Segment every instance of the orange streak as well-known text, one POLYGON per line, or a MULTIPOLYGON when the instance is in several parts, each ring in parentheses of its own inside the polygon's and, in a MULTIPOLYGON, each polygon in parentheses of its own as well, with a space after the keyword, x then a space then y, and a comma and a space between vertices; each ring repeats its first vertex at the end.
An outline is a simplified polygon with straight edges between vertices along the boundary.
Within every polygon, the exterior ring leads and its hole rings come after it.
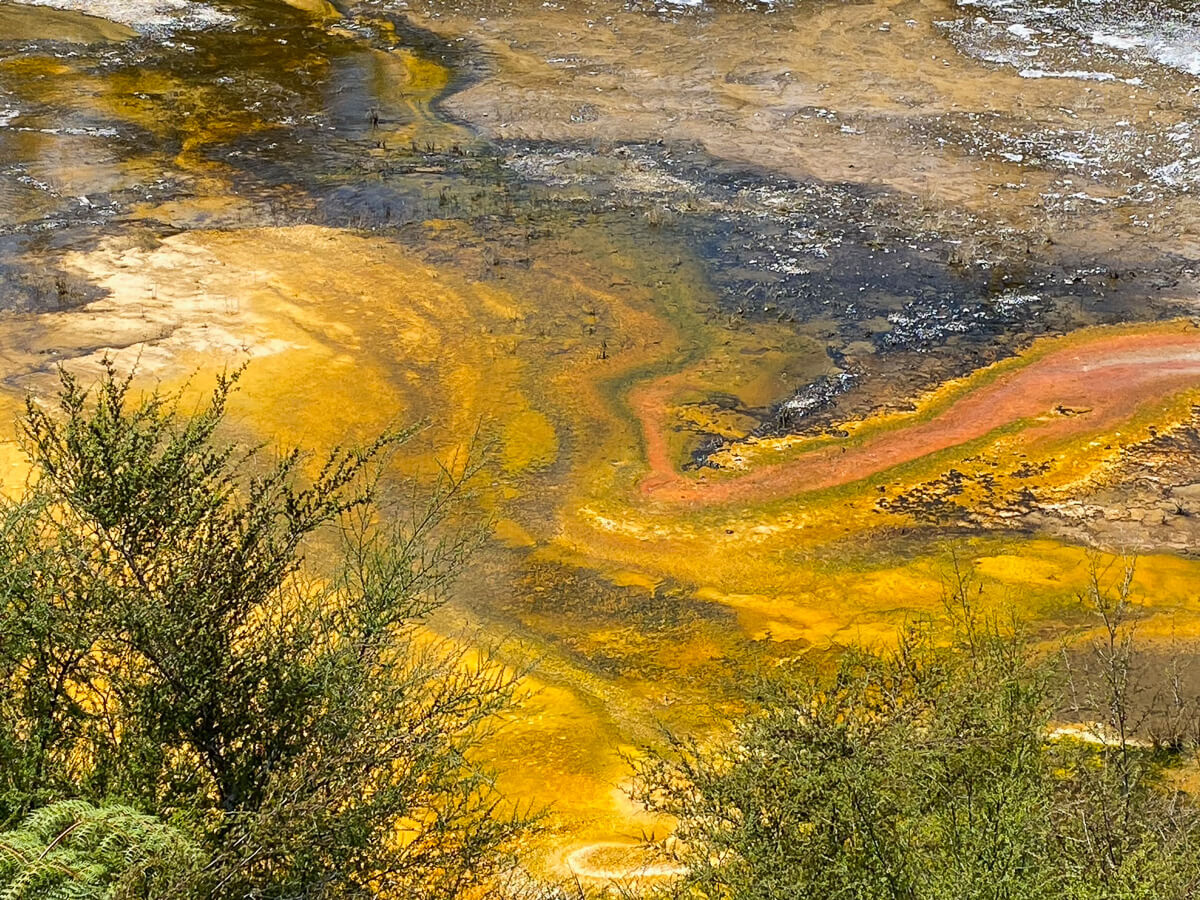
POLYGON ((939 451, 967 443, 1015 421, 1052 415, 1058 406, 1088 409, 1086 415, 1058 416, 1030 427, 1025 433, 1045 441, 1098 430, 1130 417, 1145 403, 1200 384, 1200 332, 1166 334, 1162 332, 1108 336, 1052 352, 967 394, 927 421, 871 437, 856 447, 824 446, 787 461, 764 466, 741 476, 714 481, 685 476, 675 468, 670 452, 662 410, 683 376, 673 375, 633 391, 629 400, 641 425, 650 472, 639 485, 642 493, 649 498, 670 503, 711 503, 759 501, 850 483, 939 451))

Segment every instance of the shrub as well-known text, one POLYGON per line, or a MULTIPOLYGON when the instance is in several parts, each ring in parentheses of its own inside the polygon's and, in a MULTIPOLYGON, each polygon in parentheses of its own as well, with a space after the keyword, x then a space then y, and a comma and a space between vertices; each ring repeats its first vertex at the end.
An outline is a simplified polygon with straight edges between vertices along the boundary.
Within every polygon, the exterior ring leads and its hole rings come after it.
POLYGON ((1129 727, 1131 642, 1121 637, 1130 581, 1126 578, 1114 596, 1096 586, 1089 600, 1104 622, 1096 648, 1104 721, 1069 738, 1055 737, 1051 724, 1059 705, 1062 668, 1036 651, 1018 632, 973 612, 970 586, 959 578, 950 599, 957 623, 949 635, 924 624, 905 629, 894 651, 847 650, 825 675, 798 661, 760 687, 756 712, 732 727, 730 736, 707 745, 674 739, 672 752, 640 764, 638 795, 648 806, 679 821, 667 851, 686 872, 662 893, 691 900, 878 900, 1035 900, 1039 898, 1184 899, 1200 891, 1200 819, 1195 798, 1171 787, 1170 770, 1185 759, 1176 740, 1157 746, 1137 740, 1129 727))
POLYGON ((221 378, 207 406, 185 413, 176 395, 139 395, 110 366, 92 391, 65 373, 55 404, 28 403, 22 435, 34 475, 24 496, 0 510, 0 676, 8 688, 0 698, 0 781, 9 820, 54 798, 120 799, 155 814, 189 823, 209 858, 206 890, 217 897, 457 897, 498 877, 531 822, 503 805, 487 772, 470 762, 470 751, 513 701, 514 677, 486 656, 475 662, 420 629, 425 616, 442 602, 471 545, 470 533, 447 522, 464 480, 447 474, 417 511, 388 520, 379 513, 377 472, 402 435, 387 435, 366 448, 337 449, 320 461, 292 451, 276 457, 222 438, 222 424, 237 375, 221 378), (317 567, 305 559, 318 546, 337 547, 337 565, 317 567))

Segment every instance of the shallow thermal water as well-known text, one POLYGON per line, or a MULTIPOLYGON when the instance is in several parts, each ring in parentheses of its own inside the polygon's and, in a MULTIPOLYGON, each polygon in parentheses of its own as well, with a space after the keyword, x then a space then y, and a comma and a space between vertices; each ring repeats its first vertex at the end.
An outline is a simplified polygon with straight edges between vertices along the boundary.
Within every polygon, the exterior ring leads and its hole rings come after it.
POLYGON ((1194 632, 1200 571, 1200 336, 1197 283, 1200 260, 1200 21, 1191 3, 868 0, 864 2, 520 2, 202 3, 198 0, 0 0, 0 401, 10 414, 25 393, 47 390, 56 364, 91 373, 105 353, 170 386, 249 360, 236 422, 249 435, 318 448, 404 422, 427 423, 400 462, 411 475, 478 459, 474 509, 494 535, 432 628, 465 640, 496 642, 515 660, 537 659, 531 701, 492 753, 506 791, 557 810, 535 864, 595 880, 625 871, 670 875, 638 854, 634 839, 652 823, 624 797, 625 753, 655 743, 662 723, 699 732, 739 705, 739 683, 778 658, 888 637, 905 617, 937 609, 950 554, 967 560, 994 598, 1049 628, 1078 627, 1076 598, 1092 555, 1138 551, 1147 640, 1194 632))

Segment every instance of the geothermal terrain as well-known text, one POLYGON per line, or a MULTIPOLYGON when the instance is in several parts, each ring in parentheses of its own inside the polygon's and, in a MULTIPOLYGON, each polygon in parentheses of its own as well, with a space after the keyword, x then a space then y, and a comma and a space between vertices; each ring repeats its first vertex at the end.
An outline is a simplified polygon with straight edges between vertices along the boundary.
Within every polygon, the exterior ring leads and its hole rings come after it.
MULTIPOLYGON (((661 725, 702 734, 716 713, 735 711, 746 677, 782 658, 886 639, 905 619, 939 608, 945 574, 955 562, 1049 640, 1079 625, 1078 595, 1091 571, 1137 553, 1142 639, 1166 644, 1200 634, 1200 10, 1187 0, 1032 2, 1028 0, 638 0, 340 1, 0 0, 0 410, 6 431, 24 396, 50 390, 58 365, 86 376, 108 355, 150 385, 205 387, 215 372, 248 362, 235 416, 244 438, 320 449, 420 422, 397 467, 419 483, 443 467, 477 466, 471 510, 490 535, 432 629, 450 639, 495 644, 517 664, 535 661, 531 697, 493 750, 503 789, 555 809, 540 851, 547 871, 599 878, 637 866, 636 837, 655 826, 624 795, 625 755, 658 740, 661 725)), ((18 455, 5 444, 5 478, 23 477, 18 455)))

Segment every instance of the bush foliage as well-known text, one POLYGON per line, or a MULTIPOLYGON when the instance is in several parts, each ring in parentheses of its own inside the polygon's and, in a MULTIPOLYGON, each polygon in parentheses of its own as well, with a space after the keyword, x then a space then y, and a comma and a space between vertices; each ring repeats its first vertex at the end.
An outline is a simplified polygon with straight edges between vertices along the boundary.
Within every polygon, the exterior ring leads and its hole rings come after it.
POLYGON ((1128 633, 1129 578, 1109 592, 1096 583, 1086 599, 1100 623, 1087 711, 1098 714, 1098 721, 1070 734, 1056 733, 1052 722, 1063 710, 1064 665, 1013 629, 975 612, 971 585, 959 576, 948 599, 955 626, 952 635, 921 624, 905 629, 894 651, 847 650, 827 674, 797 663, 761 685, 757 711, 712 745, 674 739, 672 753, 640 764, 639 797, 679 822, 665 850, 686 872, 662 893, 691 900, 885 900, 1032 900, 1036 898, 1180 900, 1200 895, 1200 808, 1171 781, 1184 757, 1186 715, 1164 716, 1174 730, 1155 741, 1137 739, 1131 727, 1134 647, 1128 633))
MULTIPOLYGON (((375 473, 403 435, 387 435, 368 447, 336 450, 323 460, 245 448, 221 436, 235 375, 221 379, 206 406, 185 412, 174 395, 139 396, 111 367, 92 391, 65 374, 54 404, 27 403, 22 436, 33 474, 24 495, 0 508, 0 675, 8 689, 0 695, 0 819, 14 824, 50 801, 70 798, 100 802, 110 798, 187 827, 208 860, 192 894, 227 898, 454 897, 495 880, 530 823, 502 806, 488 774, 469 761, 469 752, 513 699, 514 679, 486 658, 469 664, 462 653, 418 630, 464 561, 471 536, 444 523, 462 481, 447 475, 417 512, 387 521, 378 513, 375 473), (323 544, 336 546, 337 565, 316 567, 305 559, 323 544)), ((134 813, 115 807, 85 819, 122 827, 134 813)), ((43 834, 39 812, 9 842, 43 834)))

